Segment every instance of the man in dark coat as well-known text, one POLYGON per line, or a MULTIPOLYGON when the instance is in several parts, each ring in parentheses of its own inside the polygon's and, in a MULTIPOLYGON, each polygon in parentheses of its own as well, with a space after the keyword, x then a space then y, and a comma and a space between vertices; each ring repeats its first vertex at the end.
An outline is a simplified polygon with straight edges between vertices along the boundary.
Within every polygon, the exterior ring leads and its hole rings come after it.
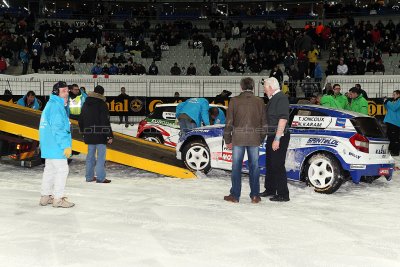
MULTIPOLYGON (((121 87, 121 94, 117 96, 117 101, 121 103, 122 103, 126 100, 129 100, 129 95, 126 94, 126 91, 125 87, 121 87)), ((122 116, 124 115, 119 115, 119 124, 122 124, 123 122, 123 117, 125 117, 125 127, 128 127, 129 125, 128 115, 122 116)))
POLYGON ((110 118, 108 109, 104 95, 104 88, 99 85, 95 87, 94 92, 90 92, 82 108, 81 114, 79 118, 79 124, 80 130, 83 135, 85 144, 88 144, 88 152, 86 160, 86 181, 88 182, 97 181, 97 183, 109 183, 112 181, 107 179, 104 167, 105 165, 106 151, 106 144, 111 144, 113 139, 113 133, 110 124, 110 118), (97 153, 97 159, 95 158, 97 153))
POLYGON ((289 99, 281 92, 279 83, 276 78, 273 77, 263 80, 264 90, 269 99, 266 109, 268 129, 266 147, 266 173, 264 186, 266 190, 259 195, 263 197, 271 196, 270 200, 272 201, 285 202, 290 200, 285 166, 286 153, 290 139, 290 134, 287 130, 288 126, 287 124, 289 117, 289 99))

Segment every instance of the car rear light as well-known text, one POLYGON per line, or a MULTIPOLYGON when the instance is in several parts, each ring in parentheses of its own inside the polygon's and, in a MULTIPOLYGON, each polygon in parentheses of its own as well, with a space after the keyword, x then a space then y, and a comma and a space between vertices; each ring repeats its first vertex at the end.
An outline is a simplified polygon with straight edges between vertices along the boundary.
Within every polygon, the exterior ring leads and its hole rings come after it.
POLYGON ((379 171, 379 175, 382 176, 389 176, 390 174, 390 168, 380 168, 379 171))
POLYGON ((19 152, 28 151, 32 148, 31 147, 29 144, 17 144, 16 146, 16 150, 21 151, 19 152))
POLYGON ((349 140, 352 145, 359 151, 366 153, 369 153, 369 140, 364 136, 360 134, 356 133, 356 134, 352 136, 349 140))

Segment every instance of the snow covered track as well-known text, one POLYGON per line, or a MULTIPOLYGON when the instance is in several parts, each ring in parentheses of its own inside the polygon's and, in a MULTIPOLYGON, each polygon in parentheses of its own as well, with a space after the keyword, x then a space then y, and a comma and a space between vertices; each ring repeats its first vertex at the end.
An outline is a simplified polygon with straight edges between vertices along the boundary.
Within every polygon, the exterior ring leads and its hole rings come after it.
POLYGON ((109 184, 85 183, 84 156, 80 155, 70 165, 70 174, 67 183, 67 196, 77 205, 71 209, 55 209, 50 206, 42 207, 38 205, 40 196, 39 191, 43 166, 27 169, 0 163, 0 265, 10 267, 106 266, 127 267, 170 267, 281 266, 400 266, 400 228, 399 217, 400 209, 399 198, 400 190, 399 171, 389 183, 384 179, 377 180, 371 184, 358 184, 346 183, 333 195, 318 194, 301 183, 290 183, 291 201, 287 203, 273 203, 265 199, 259 204, 250 204, 247 176, 243 182, 243 190, 240 204, 223 202, 223 196, 228 194, 230 186, 230 173, 213 169, 205 178, 189 180, 174 179, 107 162, 107 178, 114 180, 109 184))

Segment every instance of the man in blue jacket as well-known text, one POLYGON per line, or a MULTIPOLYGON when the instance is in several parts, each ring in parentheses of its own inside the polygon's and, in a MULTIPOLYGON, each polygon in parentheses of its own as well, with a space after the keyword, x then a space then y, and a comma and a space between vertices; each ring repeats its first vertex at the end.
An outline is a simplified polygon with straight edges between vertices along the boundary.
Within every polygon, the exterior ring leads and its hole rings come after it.
POLYGON ((67 159, 71 156, 72 150, 72 139, 69 119, 65 107, 67 105, 68 93, 68 85, 64 82, 60 81, 53 86, 52 93, 41 116, 39 130, 39 137, 41 152, 41 157, 45 159, 45 165, 42 180, 40 205, 45 206, 51 204, 55 207, 68 208, 73 207, 74 203, 68 201, 64 195, 64 191, 69 169, 67 159))
POLYGON ((211 125, 220 124, 225 124, 226 118, 224 112, 220 109, 222 108, 212 107, 209 109, 210 117, 210 123, 211 125))
POLYGON ((26 95, 18 100, 17 103, 19 105, 37 110, 39 110, 40 106, 35 94, 36 93, 32 91, 28 91, 26 95))
POLYGON ((207 99, 203 98, 191 98, 181 103, 176 107, 176 117, 179 122, 181 133, 183 133, 188 130, 193 128, 200 127, 202 122, 206 125, 210 125, 209 118, 209 103, 207 99))
POLYGON ((384 121, 387 126, 387 132, 388 138, 390 142, 389 149, 392 156, 399 156, 400 143, 399 138, 400 140, 400 90, 395 90, 393 93, 393 100, 388 100, 385 96, 384 101, 385 108, 387 109, 387 113, 385 116, 384 121))

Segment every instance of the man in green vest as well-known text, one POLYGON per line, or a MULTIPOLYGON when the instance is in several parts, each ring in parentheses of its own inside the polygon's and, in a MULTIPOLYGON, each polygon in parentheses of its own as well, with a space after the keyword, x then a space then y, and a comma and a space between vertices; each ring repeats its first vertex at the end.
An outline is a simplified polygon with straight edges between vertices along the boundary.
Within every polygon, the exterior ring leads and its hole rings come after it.
POLYGON ((82 107, 87 97, 87 94, 82 90, 81 90, 77 84, 70 85, 70 89, 68 101, 68 105, 69 117, 72 119, 78 120, 81 112, 82 107))
POLYGON ((325 95, 319 94, 317 97, 318 100, 317 100, 321 106, 333 108, 338 109, 337 103, 336 102, 333 96, 333 94, 334 94, 332 90, 327 90, 325 95))
POLYGON ((349 109, 349 104, 348 100, 346 96, 341 94, 341 88, 339 84, 334 84, 333 89, 334 94, 333 97, 336 103, 338 109, 342 109, 347 110, 349 109))
POLYGON ((356 87, 354 87, 349 90, 349 94, 348 94, 351 99, 350 110, 356 112, 368 115, 368 103, 366 99, 362 96, 362 93, 360 89, 356 87))

